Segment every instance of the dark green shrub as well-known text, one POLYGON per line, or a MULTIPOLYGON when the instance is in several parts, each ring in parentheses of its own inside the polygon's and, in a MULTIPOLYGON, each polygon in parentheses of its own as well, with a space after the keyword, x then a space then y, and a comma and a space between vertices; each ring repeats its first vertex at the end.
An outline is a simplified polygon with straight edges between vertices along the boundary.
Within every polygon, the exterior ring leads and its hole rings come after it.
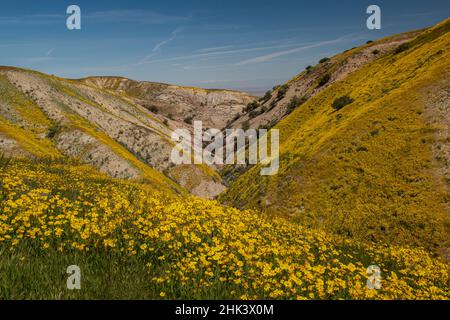
POLYGON ((403 52, 409 49, 410 47, 411 49, 411 45, 408 41, 407 43, 404 43, 397 47, 395 51, 394 50, 394 54, 398 54, 403 52))
POLYGON ((307 101, 307 98, 304 96, 299 98, 299 97, 296 96, 292 98, 287 107, 287 113, 290 113, 298 107, 307 101))
POLYGON ((277 97, 277 99, 278 101, 284 98, 289 88, 289 86, 285 84, 285 85, 280 86, 278 90, 277 97))
POLYGON ((358 146, 356 149, 357 152, 367 152, 368 150, 368 148, 364 146, 358 146))
POLYGON ((260 107, 260 104, 256 101, 252 101, 254 102, 249 103, 244 110, 244 112, 249 113, 247 112, 251 112, 256 109, 260 107))
POLYGON ((324 63, 330 60, 330 58, 326 57, 324 58, 323 58, 319 61, 320 65, 322 63, 324 63))
POLYGON ((270 90, 266 92, 264 96, 259 100, 263 103, 264 103, 271 99, 272 97, 272 91, 270 90))
POLYGON ((254 118, 262 114, 266 111, 267 111, 267 108, 265 107, 263 107, 259 110, 254 110, 249 113, 249 117, 252 118, 254 118))
POLYGON ((259 115, 259 112, 256 110, 254 110, 249 113, 249 118, 254 118, 259 115))
POLYGON ((271 110, 276 107, 277 103, 277 102, 278 101, 275 100, 271 101, 271 102, 269 106, 269 110, 271 110))
POLYGON ((48 132, 47 133, 46 137, 49 139, 51 139, 55 137, 56 135, 61 129, 60 125, 57 123, 53 123, 51 127, 50 127, 48 132))
POLYGON ((340 110, 347 105, 351 104, 354 100, 348 96, 346 95, 336 99, 332 104, 333 109, 338 110, 340 110))
POLYGON ((328 83, 330 81, 331 77, 329 74, 326 74, 320 78, 319 82, 318 87, 321 87, 328 83))
POLYGON ((148 110, 154 113, 158 113, 159 110, 156 106, 152 105, 148 107, 148 110))
POLYGON ((193 118, 192 116, 189 116, 185 118, 184 121, 184 122, 188 124, 192 124, 193 118))

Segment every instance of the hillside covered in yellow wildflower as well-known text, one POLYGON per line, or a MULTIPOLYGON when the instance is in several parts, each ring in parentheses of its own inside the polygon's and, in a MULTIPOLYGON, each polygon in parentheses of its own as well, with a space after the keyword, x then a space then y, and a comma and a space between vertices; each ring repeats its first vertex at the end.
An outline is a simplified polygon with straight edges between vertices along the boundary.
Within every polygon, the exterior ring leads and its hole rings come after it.
POLYGON ((119 77, 95 77, 78 80, 70 80, 13 67, 0 67, 0 299, 424 299, 450 299, 449 145, 450 109, 450 19, 435 27, 375 41, 322 61, 260 99, 256 112, 243 106, 254 98, 238 92, 189 88, 150 83, 141 83, 119 77), (203 119, 229 128, 245 126, 280 129, 280 172, 273 176, 260 176, 260 166, 233 168, 170 164, 171 130, 182 127, 192 131, 189 120, 204 109, 221 114, 220 120, 203 114, 203 119), (67 268, 76 264, 82 271, 82 290, 66 290, 67 268), (369 266, 378 266, 381 272, 381 288, 376 290, 367 286, 369 266))
MULTIPOLYGON (((331 58, 304 72, 285 85, 284 89, 295 86, 299 99, 293 100, 292 111, 273 128, 280 129, 280 172, 273 176, 260 176, 260 167, 254 166, 232 180, 230 188, 220 198, 226 203, 241 208, 252 208, 273 216, 283 216, 304 226, 323 229, 346 237, 369 241, 383 241, 391 243, 422 246, 445 253, 450 246, 449 198, 450 156, 449 150, 450 106, 450 19, 432 28, 376 41, 331 58), (368 54, 373 56, 367 63, 342 77, 337 71, 350 60, 368 54), (380 46, 394 41, 396 45, 382 55, 380 46), (329 83, 321 83, 326 75, 329 83), (305 82, 310 86, 297 87, 305 82)), ((271 97, 280 96, 276 90, 271 97)))
POLYGON ((194 197, 170 197, 154 190, 144 183, 112 179, 87 166, 75 163, 14 161, 10 162, 3 160, 1 164, 0 183, 0 298, 81 298, 262 299, 449 299, 449 266, 422 249, 373 244, 363 244, 306 228, 279 218, 270 219, 253 210, 240 211, 213 201, 202 200, 194 197), (83 269, 83 285, 81 290, 69 291, 65 288, 65 268, 74 264, 83 269), (371 265, 378 265, 382 271, 382 290, 374 290, 367 287, 367 268, 371 265))

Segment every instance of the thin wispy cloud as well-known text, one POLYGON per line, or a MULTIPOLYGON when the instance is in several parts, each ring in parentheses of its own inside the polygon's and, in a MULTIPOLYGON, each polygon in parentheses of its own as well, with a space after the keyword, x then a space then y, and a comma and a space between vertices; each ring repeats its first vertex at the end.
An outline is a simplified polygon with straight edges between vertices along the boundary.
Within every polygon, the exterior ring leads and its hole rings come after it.
MULTIPOLYGON (((158 51, 163 45, 167 44, 169 39, 175 40, 173 34, 175 31, 180 32, 183 28, 178 28, 172 33, 171 37, 155 45, 152 50, 151 54, 145 57, 137 63, 122 65, 80 69, 78 71, 82 70, 86 72, 124 72, 133 68, 139 67, 144 65, 157 63, 174 62, 189 60, 196 60, 204 58, 215 57, 227 55, 237 55, 250 52, 285 48, 295 46, 300 44, 283 44, 268 46, 254 47, 231 50, 208 51, 203 53, 193 53, 174 57, 157 59, 152 59, 156 54, 153 50, 158 51)), ((198 69, 199 67, 184 66, 183 70, 191 70, 198 69)), ((233 64, 224 64, 219 67, 229 66, 233 66, 233 64)), ((219 66, 209 66, 207 67, 200 67, 203 68, 215 68, 219 66)), ((205 48, 209 50, 214 48, 205 48)), ((230 46, 222 46, 225 47, 232 47, 230 46)))
POLYGON ((7 43, 2 43, 4 44, 0 44, 0 48, 11 48, 17 46, 17 44, 7 43))
POLYGON ((47 57, 51 56, 51 55, 54 51, 56 49, 52 48, 46 52, 45 56, 47 57))
POLYGON ((182 65, 178 65, 179 68, 180 66, 184 70, 188 70, 192 71, 197 70, 210 70, 228 68, 233 65, 229 64, 224 64, 206 65, 188 65, 182 66, 182 65))
POLYGON ((52 48, 45 52, 43 56, 31 57, 25 58, 24 57, 23 62, 28 63, 37 63, 51 61, 55 59, 56 58, 52 56, 53 51, 54 53, 55 48, 52 48))
POLYGON ((66 27, 67 14, 66 9, 71 2, 55 5, 56 1, 44 0, 21 6, 22 1, 4 1, 0 15, 0 56, 4 64, 22 66, 72 78, 93 75, 119 75, 143 80, 149 77, 170 83, 213 84, 229 87, 270 87, 294 76, 297 72, 314 63, 323 56, 331 56, 344 50, 378 38, 430 26, 445 18, 445 13, 449 11, 450 2, 441 0, 439 4, 402 0, 405 4, 389 9, 381 31, 367 31, 365 7, 356 10, 357 0, 329 4, 324 12, 322 3, 312 1, 290 1, 288 5, 278 5, 275 12, 273 6, 261 5, 256 1, 241 1, 238 9, 232 4, 218 4, 213 1, 191 1, 175 0, 169 4, 155 1, 99 1, 94 7, 91 0, 78 0, 73 2, 81 8, 82 30, 69 31, 66 27), (362 37, 355 36, 338 41, 332 39, 353 32, 366 32, 362 37), (252 83, 242 84, 242 79, 253 79, 252 83), (261 79, 263 75, 268 75, 268 79, 261 79), (185 28, 181 31, 176 28, 181 26, 185 28))
POLYGON ((287 47, 291 47, 300 44, 279 44, 281 45, 267 46, 257 47, 234 49, 236 50, 224 50, 201 53, 186 54, 186 55, 172 57, 170 58, 156 59, 148 60, 144 62, 146 64, 176 61, 185 60, 202 58, 218 56, 227 55, 239 54, 257 51, 261 51, 265 50, 286 48, 287 47))
POLYGON ((176 39, 177 34, 183 30, 183 28, 177 28, 177 29, 173 31, 170 37, 170 38, 167 39, 156 44, 152 50, 152 52, 156 52, 160 50, 164 45, 166 45, 172 41, 176 39))
POLYGON ((25 58, 23 61, 26 63, 35 63, 46 62, 54 60, 54 58, 52 57, 31 57, 29 58, 25 58))
POLYGON ((199 28, 199 29, 211 31, 231 31, 241 29, 245 27, 244 25, 234 24, 208 24, 204 25, 200 25, 199 28))
POLYGON ((60 14, 31 14, 33 15, 11 16, 0 16, 0 25, 50 25, 58 23, 64 23, 67 16, 60 14))
POLYGON ((202 53, 206 53, 211 52, 224 50, 233 48, 235 46, 229 45, 225 46, 222 46, 206 48, 196 50, 195 52, 202 53))
POLYGON ((407 17, 415 17, 430 16, 438 14, 437 12, 422 12, 420 13, 408 13, 402 14, 402 16, 407 17))
POLYGON ((176 39, 178 33, 180 33, 183 29, 184 28, 179 27, 172 32, 170 37, 158 43, 153 47, 152 52, 151 54, 143 58, 138 64, 142 64, 149 60, 156 55, 157 52, 164 46, 176 39))
POLYGON ((349 40, 349 36, 345 36, 337 39, 325 41, 321 41, 287 50, 280 51, 265 55, 263 55, 248 59, 236 63, 237 66, 239 66, 257 63, 267 62, 279 57, 285 56, 300 52, 305 50, 323 46, 334 44, 342 42, 345 42, 349 40))

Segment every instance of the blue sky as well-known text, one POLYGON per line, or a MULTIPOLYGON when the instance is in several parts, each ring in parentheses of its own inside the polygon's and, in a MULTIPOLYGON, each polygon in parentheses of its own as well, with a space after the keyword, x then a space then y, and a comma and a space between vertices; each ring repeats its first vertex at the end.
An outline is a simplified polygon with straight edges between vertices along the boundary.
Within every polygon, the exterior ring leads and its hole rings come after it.
POLYGON ((64 77, 77 78, 92 75, 118 75, 134 79, 213 88, 227 88, 261 92, 287 80, 301 71, 305 66, 315 64, 321 57, 330 56, 370 40, 397 33, 430 26, 448 17, 450 12, 450 0, 417 1, 413 0, 378 1, 352 0, 333 1, 329 0, 312 1, 290 0, 237 0, 185 0, 119 1, 114 0, 28 1, 17 0, 0 3, 0 65, 9 65, 29 68, 64 77), (373 3, 382 8, 382 30, 369 31, 366 27, 366 8, 373 3), (69 31, 66 27, 66 8, 72 4, 80 5, 82 13, 82 30, 69 31))

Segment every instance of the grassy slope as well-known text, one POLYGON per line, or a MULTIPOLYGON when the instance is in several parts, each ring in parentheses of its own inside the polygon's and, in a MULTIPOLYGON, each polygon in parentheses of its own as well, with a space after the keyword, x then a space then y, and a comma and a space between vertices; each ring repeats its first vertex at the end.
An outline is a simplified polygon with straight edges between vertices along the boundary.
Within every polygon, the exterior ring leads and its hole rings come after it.
POLYGON ((363 244, 327 234, 321 231, 307 229, 281 219, 266 219, 256 212, 223 207, 218 202, 189 197, 170 198, 140 183, 111 179, 89 167, 72 162, 28 162, 15 160, 8 163, 0 159, 0 290, 0 299, 9 299, 128 298, 222 299, 239 298, 310 299, 377 299, 392 298, 415 299, 449 299, 449 266, 422 250, 392 246, 363 244), (74 264, 81 268, 81 290, 69 291, 66 287, 66 267, 74 264), (368 290, 366 268, 374 263, 382 269, 382 290, 368 290))
POLYGON ((443 202, 448 201, 445 191, 429 172, 433 169, 433 165, 429 142, 433 140, 434 128, 426 124, 422 114, 424 102, 421 88, 432 85, 443 79, 449 79, 450 59, 450 20, 426 32, 411 43, 413 48, 401 53, 384 56, 351 75, 343 81, 336 83, 302 105, 276 126, 281 136, 280 173, 272 177, 260 177, 258 167, 254 167, 234 182, 229 190, 222 196, 222 200, 240 207, 255 207, 271 214, 286 215, 308 226, 321 227, 345 235, 362 239, 381 240, 432 247, 446 246, 450 227, 443 202), (334 99, 347 94, 356 101, 337 112, 331 108, 334 99))

